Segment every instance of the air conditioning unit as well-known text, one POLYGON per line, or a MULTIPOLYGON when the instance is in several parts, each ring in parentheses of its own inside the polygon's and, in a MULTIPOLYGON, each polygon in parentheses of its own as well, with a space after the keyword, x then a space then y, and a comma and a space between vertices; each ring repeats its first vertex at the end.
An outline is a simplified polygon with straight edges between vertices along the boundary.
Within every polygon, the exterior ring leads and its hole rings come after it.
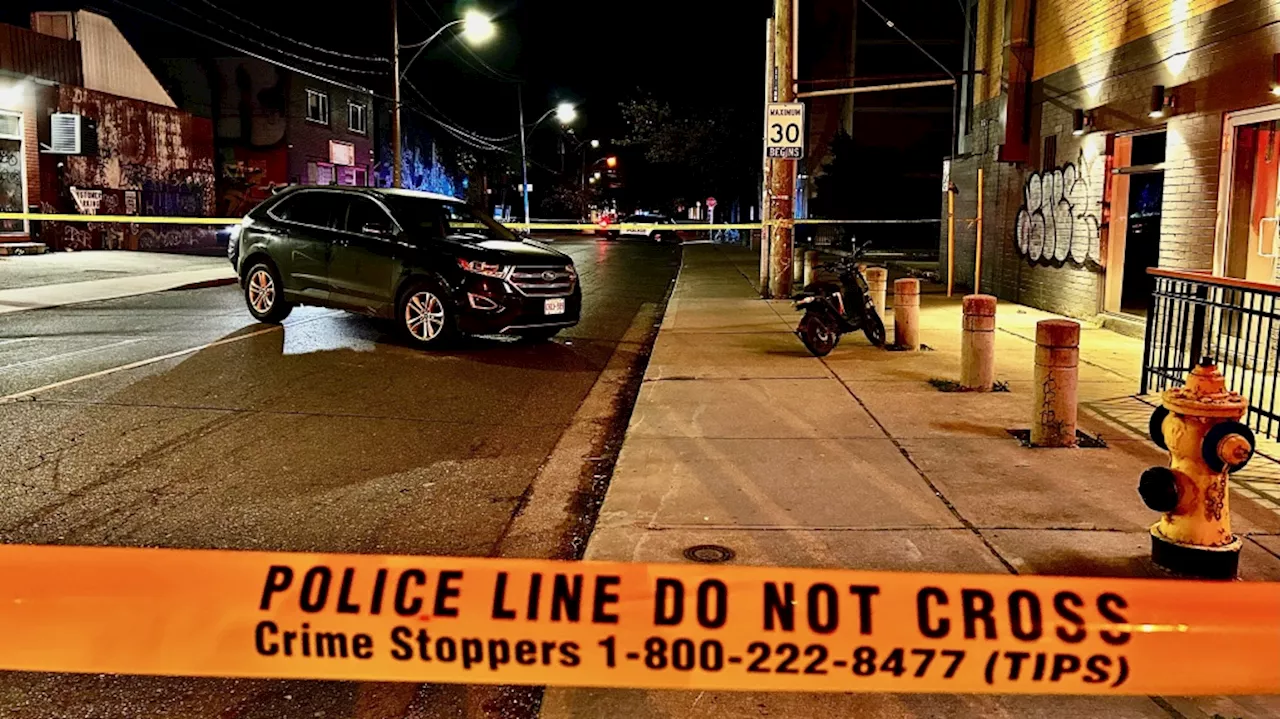
POLYGON ((56 154, 81 155, 96 154, 98 147, 96 125, 92 120, 81 115, 72 113, 53 113, 50 119, 51 130, 49 152, 56 154))

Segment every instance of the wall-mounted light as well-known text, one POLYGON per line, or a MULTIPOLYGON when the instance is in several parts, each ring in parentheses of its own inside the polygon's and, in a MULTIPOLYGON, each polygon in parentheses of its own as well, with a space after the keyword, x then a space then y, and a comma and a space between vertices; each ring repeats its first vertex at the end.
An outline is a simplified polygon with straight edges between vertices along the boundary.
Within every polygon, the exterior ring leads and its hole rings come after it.
POLYGON ((1160 118, 1165 116, 1166 110, 1173 107, 1173 99, 1172 95, 1166 92, 1165 86, 1161 85, 1156 85, 1152 87, 1150 100, 1149 117, 1154 118, 1160 118))
POLYGON ((1072 128, 1074 136, 1081 136, 1094 128, 1094 115, 1092 111, 1086 111, 1078 108, 1073 111, 1073 121, 1072 128))
POLYGON ((1271 91, 1273 95, 1280 96, 1280 53, 1278 53, 1273 55, 1272 79, 1271 86, 1271 91))

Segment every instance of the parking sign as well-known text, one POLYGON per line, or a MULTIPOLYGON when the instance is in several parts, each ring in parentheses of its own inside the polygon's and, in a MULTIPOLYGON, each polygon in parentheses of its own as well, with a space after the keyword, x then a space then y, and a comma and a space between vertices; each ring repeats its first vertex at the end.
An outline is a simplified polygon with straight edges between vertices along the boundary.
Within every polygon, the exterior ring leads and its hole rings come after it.
POLYGON ((770 103, 767 107, 766 138, 766 156, 771 158, 800 159, 804 157, 804 103, 770 103))

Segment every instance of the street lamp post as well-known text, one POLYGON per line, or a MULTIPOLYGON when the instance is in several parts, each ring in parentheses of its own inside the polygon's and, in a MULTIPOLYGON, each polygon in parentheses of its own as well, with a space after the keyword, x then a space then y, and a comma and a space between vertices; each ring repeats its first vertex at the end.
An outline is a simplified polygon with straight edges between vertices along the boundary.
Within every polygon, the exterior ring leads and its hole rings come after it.
POLYGON ((428 45, 443 34, 446 29, 462 25, 462 36, 473 44, 480 44, 491 38, 496 31, 491 20, 487 15, 475 10, 468 10, 463 18, 446 23, 424 41, 406 46, 405 49, 417 47, 417 51, 401 71, 400 64, 400 47, 398 35, 398 0, 391 0, 391 11, 393 50, 392 66, 393 77, 392 149, 393 187, 399 188, 403 186, 401 161, 402 146, 401 127, 401 80, 428 45))
POLYGON ((536 127, 554 112, 558 119, 564 125, 571 123, 576 117, 576 109, 572 103, 563 102, 548 110, 529 127, 527 133, 524 121, 522 95, 522 86, 518 86, 518 105, 520 129, 522 174, 522 191, 525 229, 526 233, 531 232, 527 154, 526 143, 526 133, 531 134, 536 127))

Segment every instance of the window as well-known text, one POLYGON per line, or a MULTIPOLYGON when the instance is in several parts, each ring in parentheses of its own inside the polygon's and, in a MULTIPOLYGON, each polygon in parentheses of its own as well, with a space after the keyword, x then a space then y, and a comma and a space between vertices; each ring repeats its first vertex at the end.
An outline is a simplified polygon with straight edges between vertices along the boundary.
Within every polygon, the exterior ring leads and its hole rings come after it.
POLYGON ((363 197, 352 197, 350 202, 345 226, 347 231, 357 233, 373 235, 390 235, 394 230, 394 223, 385 211, 373 200, 363 197))
POLYGON ((21 117, 19 114, 0 111, 0 138, 18 140, 22 140, 21 125, 21 117))
POLYGON ((331 227, 331 209, 334 205, 334 193, 309 191, 294 194, 287 197, 270 209, 269 214, 279 220, 320 227, 331 227))
POLYGON ((350 132, 363 135, 367 133, 367 107, 363 104, 349 103, 349 115, 348 126, 350 132))
POLYGON ((330 185, 334 184, 335 174, 334 167, 331 163, 317 162, 309 162, 307 166, 308 175, 307 178, 307 184, 322 185, 330 185))
POLYGON ((1057 135, 1051 135, 1043 138, 1041 160, 1041 172, 1049 172, 1057 167, 1057 135))
POLYGON ((307 97, 307 120, 327 125, 330 123, 329 114, 329 98, 327 93, 308 88, 306 91, 307 97))
POLYGON ((403 227, 418 239, 433 239, 456 235, 468 235, 509 241, 518 239, 509 229, 486 216, 476 212, 469 206, 459 202, 442 202, 434 199, 394 195, 389 195, 384 198, 403 227))

